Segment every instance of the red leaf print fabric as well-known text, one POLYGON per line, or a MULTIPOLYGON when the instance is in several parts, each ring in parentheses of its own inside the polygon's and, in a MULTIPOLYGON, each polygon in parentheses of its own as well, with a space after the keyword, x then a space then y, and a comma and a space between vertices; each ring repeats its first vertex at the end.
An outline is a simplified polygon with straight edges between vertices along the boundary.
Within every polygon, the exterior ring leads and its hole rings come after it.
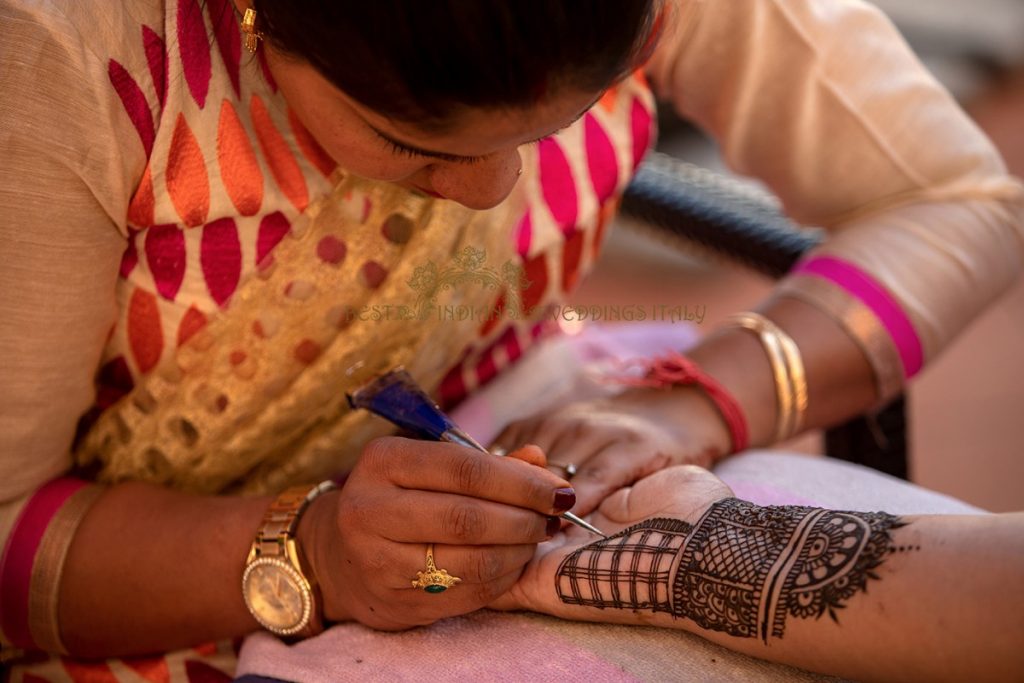
POLYGON ((275 212, 264 217, 261 222, 258 234, 257 243, 256 262, 260 264, 273 249, 290 230, 290 224, 286 217, 280 212, 275 212))
POLYGON ((112 59, 108 63, 108 77, 120 99, 128 116, 136 130, 144 147, 147 158, 151 155, 155 138, 155 131, 152 114, 143 92, 136 81, 120 63, 112 59))
POLYGON ((204 225, 201 243, 201 265, 209 293, 219 306, 223 306, 235 291, 241 274, 241 248, 237 229, 234 219, 224 218, 204 225))
POLYGON ((230 81, 236 96, 240 96, 240 73, 241 39, 238 23, 231 0, 206 0, 206 6, 220 55, 223 61, 230 81))
POLYGON ((585 142, 588 166, 595 194, 599 202, 603 202, 610 197, 616 188, 618 181, 618 164, 613 145, 607 134, 593 113, 586 113, 584 120, 585 142))
POLYGON ((634 98, 631 108, 631 120, 633 163, 634 169, 638 166, 647 152, 651 141, 653 119, 652 115, 638 98, 634 98))
POLYGON ((555 138, 545 138, 539 144, 540 178, 542 193, 553 217, 563 232, 567 233, 575 227, 578 209, 578 196, 569 161, 555 138))
POLYGON ((154 226, 146 232, 145 247, 146 258, 158 293, 164 298, 170 301, 175 299, 184 278, 186 265, 185 236, 176 224, 154 226))
POLYGON ((168 69, 166 47, 162 38, 148 26, 142 26, 142 33, 144 49, 146 54, 148 66, 161 109, 165 106, 166 102, 168 69))
POLYGON ((201 9, 197 0, 178 0, 177 23, 177 33, 180 57, 186 82, 191 95, 201 109, 205 105, 212 74, 210 47, 201 9))

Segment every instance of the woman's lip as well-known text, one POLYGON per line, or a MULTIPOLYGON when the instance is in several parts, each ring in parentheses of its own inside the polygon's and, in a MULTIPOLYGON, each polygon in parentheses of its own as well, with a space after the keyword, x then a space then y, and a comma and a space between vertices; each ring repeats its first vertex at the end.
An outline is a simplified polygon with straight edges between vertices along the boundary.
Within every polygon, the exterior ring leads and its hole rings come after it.
POLYGON ((446 197, 436 192, 422 187, 414 184, 414 187, 418 190, 433 197, 442 199, 446 199, 446 197))

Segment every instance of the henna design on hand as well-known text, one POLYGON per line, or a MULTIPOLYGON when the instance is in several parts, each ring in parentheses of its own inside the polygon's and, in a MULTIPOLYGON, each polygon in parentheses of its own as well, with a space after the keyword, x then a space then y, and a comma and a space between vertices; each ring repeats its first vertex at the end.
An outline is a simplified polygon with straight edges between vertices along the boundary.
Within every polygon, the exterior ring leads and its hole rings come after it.
POLYGON ((826 612, 838 623, 837 612, 854 593, 866 591, 868 579, 879 580, 875 570, 891 550, 890 531, 904 525, 898 517, 882 512, 843 512, 796 506, 760 506, 736 499, 722 499, 711 506, 695 526, 679 520, 660 518, 646 520, 613 536, 580 548, 562 562, 556 576, 556 590, 563 603, 601 608, 652 610, 690 619, 705 629, 719 631, 738 637, 782 638, 787 614, 799 618, 819 618, 826 612))

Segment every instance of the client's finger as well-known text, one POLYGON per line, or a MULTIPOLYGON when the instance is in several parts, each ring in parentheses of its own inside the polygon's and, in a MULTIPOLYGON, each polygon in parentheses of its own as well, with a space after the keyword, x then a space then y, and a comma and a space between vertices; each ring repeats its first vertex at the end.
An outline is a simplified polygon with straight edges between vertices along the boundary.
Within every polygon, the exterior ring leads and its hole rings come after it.
POLYGON ((651 444, 647 443, 636 444, 619 441, 612 441, 595 452, 578 467, 578 471, 571 480, 577 495, 577 503, 574 511, 578 514, 586 514, 595 509, 609 495, 621 487, 630 485, 638 480, 671 464, 672 460, 668 454, 658 452, 650 453, 651 444))
POLYGON ((509 453, 505 457, 513 458, 538 467, 546 467, 548 463, 544 452, 537 446, 533 444, 527 444, 509 453))
POLYGON ((622 489, 611 495, 601 504, 600 513, 615 522, 627 525, 639 520, 655 516, 669 516, 695 523, 701 514, 712 502, 734 496, 732 490, 719 478, 704 468, 693 465, 680 465, 661 470, 639 480, 633 486, 622 489))

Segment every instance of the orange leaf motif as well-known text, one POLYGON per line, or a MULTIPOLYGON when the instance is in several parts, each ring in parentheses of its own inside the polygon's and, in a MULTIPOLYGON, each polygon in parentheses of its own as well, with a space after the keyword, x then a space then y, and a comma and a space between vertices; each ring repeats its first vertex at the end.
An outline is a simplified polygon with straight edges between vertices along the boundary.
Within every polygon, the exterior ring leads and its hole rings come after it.
POLYGON ((251 114, 258 141, 273 177, 284 194, 299 211, 304 210, 308 204, 308 190, 299 165, 286 140, 275 126, 265 105, 257 95, 253 95, 250 102, 251 114))
POLYGON ((235 208, 244 216, 251 216, 259 211, 263 197, 263 176, 254 149, 238 115, 230 101, 226 99, 222 102, 220 114, 217 141, 217 152, 222 182, 235 208))
POLYGON ((140 373, 145 374, 155 367, 161 356, 163 348, 163 337, 159 311, 156 297, 152 293, 137 288, 130 299, 127 324, 127 335, 133 358, 140 373))
POLYGON ((179 113, 169 151, 166 178, 167 189, 174 207, 185 224, 190 227, 203 225, 209 212, 210 198, 209 180, 202 151, 183 114, 179 113))

